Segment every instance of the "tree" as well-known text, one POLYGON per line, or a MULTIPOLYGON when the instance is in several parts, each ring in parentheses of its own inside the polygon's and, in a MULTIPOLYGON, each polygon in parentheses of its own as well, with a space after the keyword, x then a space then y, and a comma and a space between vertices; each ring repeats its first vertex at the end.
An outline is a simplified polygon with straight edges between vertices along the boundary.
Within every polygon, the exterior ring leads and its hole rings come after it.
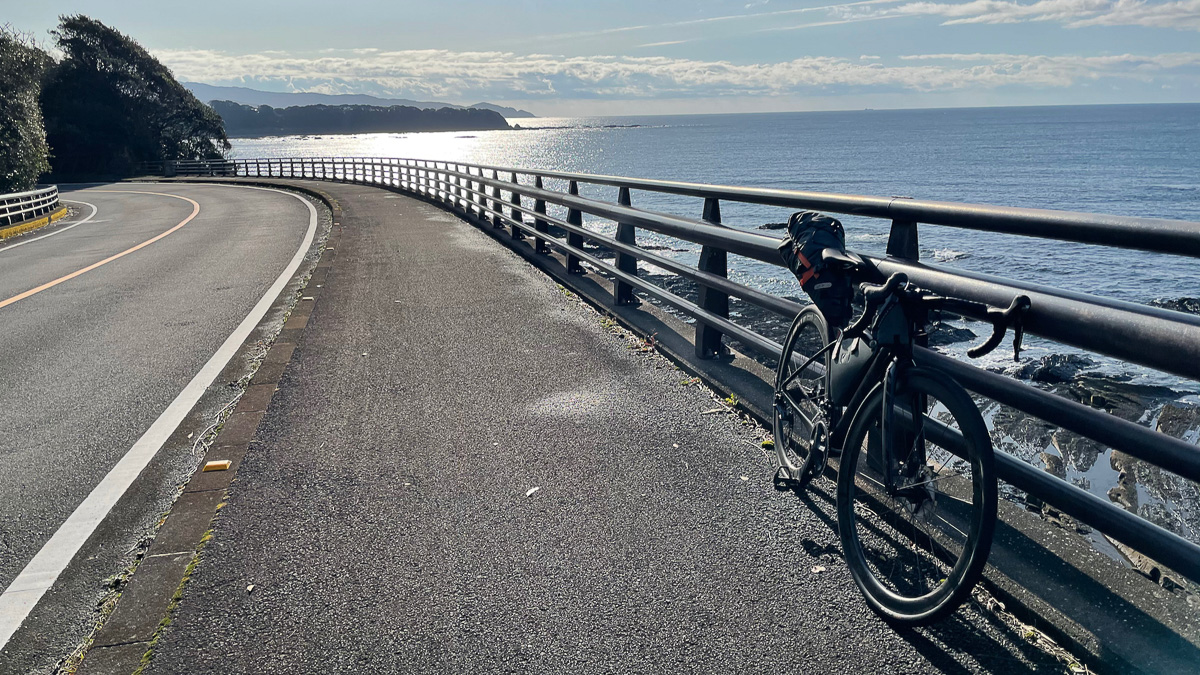
POLYGON ((46 119, 46 134, 54 155, 53 169, 56 176, 121 175, 134 170, 139 162, 168 159, 216 159, 230 148, 220 117, 176 81, 169 70, 131 38, 87 16, 61 16, 59 27, 51 32, 65 57, 50 69, 43 88, 42 104, 46 119))
POLYGON ((31 37, 17 32, 10 27, 4 25, 0 30, 0 194, 30 190, 36 185, 38 177, 49 170, 47 141, 39 103, 40 83, 43 72, 50 60, 47 54, 38 48, 31 37))

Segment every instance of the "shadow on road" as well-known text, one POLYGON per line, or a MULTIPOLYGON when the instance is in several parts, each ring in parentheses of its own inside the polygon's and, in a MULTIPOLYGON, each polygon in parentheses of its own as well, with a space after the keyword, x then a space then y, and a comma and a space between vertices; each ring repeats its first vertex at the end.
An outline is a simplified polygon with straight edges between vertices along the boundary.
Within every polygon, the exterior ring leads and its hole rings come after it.
MULTIPOLYGON (((1027 641, 1016 626, 1007 622, 972 599, 950 617, 933 625, 914 628, 891 625, 896 634, 908 643, 938 671, 954 675, 979 672, 1008 674, 1018 673, 1062 672, 1064 666, 1055 657, 1027 641)), ((799 503, 826 525, 832 532, 837 533, 836 494, 831 483, 819 480, 793 493, 799 503)), ((807 539, 800 544, 812 558, 842 561, 843 555, 839 545, 822 545, 807 539)))

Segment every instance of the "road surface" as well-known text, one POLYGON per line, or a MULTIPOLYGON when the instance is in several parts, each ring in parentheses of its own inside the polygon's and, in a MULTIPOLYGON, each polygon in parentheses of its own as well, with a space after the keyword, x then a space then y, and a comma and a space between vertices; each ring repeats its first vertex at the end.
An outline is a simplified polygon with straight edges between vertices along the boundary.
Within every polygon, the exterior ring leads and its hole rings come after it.
POLYGON ((121 184, 62 187, 62 199, 77 211, 71 219, 0 248, 0 510, 0 645, 0 672, 49 672, 92 631, 100 601, 111 592, 108 580, 126 569, 198 460, 191 447, 220 408, 237 394, 229 384, 247 366, 241 356, 222 368, 243 341, 230 336, 256 327, 255 310, 265 310, 307 252, 316 226, 316 210, 293 194, 234 186, 121 184), (181 415, 191 408, 188 399, 201 403, 169 441, 181 415))
POLYGON ((1019 631, 973 603, 936 627, 897 631, 868 610, 841 559, 829 480, 798 496, 771 489, 772 466, 756 434, 664 358, 646 352, 483 231, 426 203, 367 186, 320 183, 343 208, 337 254, 298 345, 171 621, 157 643, 147 673, 728 673, 984 673, 1063 672, 1064 666, 1023 639, 1019 631))

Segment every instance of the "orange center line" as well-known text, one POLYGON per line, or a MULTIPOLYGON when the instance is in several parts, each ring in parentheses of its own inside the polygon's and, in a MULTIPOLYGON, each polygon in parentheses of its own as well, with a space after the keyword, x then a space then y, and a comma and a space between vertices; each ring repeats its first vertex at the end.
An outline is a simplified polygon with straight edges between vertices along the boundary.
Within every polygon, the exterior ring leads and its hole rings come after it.
POLYGON ((90 192, 123 193, 150 195, 177 198, 191 203, 193 207, 192 213, 178 224, 150 239, 112 256, 81 269, 11 297, 0 302, 0 309, 77 277, 88 272, 143 248, 165 237, 178 230, 195 218, 200 213, 200 205, 194 200, 174 194, 125 190, 90 190, 90 192))

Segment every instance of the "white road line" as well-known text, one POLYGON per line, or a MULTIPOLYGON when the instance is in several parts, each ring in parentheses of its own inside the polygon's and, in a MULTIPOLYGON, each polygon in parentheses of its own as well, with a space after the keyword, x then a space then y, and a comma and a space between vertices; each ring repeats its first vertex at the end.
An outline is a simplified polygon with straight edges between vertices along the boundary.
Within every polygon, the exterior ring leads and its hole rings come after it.
POLYGON ((64 227, 60 227, 49 233, 30 239, 25 239, 21 240, 16 243, 0 248, 0 253, 13 249, 17 247, 43 239, 56 235, 88 222, 97 214, 97 207, 90 203, 77 200, 73 200, 61 199, 60 201, 84 204, 91 208, 91 212, 87 217, 80 221, 64 227))
POLYGON ((305 238, 289 264, 241 323, 166 409, 67 519, 0 596, 0 648, 4 647, 43 595, 55 582, 86 541, 236 353, 245 340, 262 319, 289 282, 303 260, 315 236, 318 217, 316 210, 309 201, 298 195, 278 190, 248 186, 220 186, 276 192, 297 198, 309 209, 310 219, 305 238))

